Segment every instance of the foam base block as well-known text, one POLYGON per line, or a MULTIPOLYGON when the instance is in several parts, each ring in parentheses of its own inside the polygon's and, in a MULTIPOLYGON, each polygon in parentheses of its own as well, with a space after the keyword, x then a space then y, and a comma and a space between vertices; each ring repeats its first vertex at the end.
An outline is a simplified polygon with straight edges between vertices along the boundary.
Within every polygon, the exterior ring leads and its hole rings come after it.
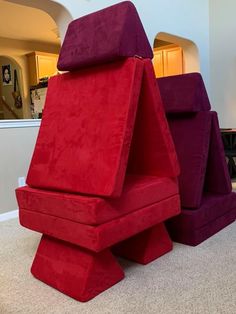
POLYGON ((173 247, 172 242, 165 227, 164 222, 157 225, 140 233, 139 234, 128 239, 118 244, 113 247, 112 252, 120 256, 136 262, 145 265, 151 262, 161 256, 172 250, 173 247))
POLYGON ((27 210, 20 208, 19 215, 21 225, 31 229, 61 240, 72 243, 93 251, 98 252, 110 247, 122 241, 156 225, 180 213, 179 195, 176 195, 162 201, 140 209, 116 219, 98 226, 92 226, 79 223, 66 219, 36 212, 32 210, 27 210))
POLYGON ((85 250, 77 246, 43 235, 33 262, 31 270, 32 274, 38 279, 67 295, 77 300, 84 302, 91 299, 118 282, 124 277, 123 271, 109 250, 105 250, 99 253, 95 253, 88 250, 85 250))

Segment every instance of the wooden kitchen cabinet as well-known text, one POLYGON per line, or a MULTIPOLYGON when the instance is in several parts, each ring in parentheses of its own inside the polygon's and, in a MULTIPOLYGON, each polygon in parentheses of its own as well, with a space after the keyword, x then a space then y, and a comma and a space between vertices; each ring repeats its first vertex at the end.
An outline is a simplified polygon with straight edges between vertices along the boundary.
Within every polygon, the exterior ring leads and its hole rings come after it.
POLYGON ((29 82, 30 86, 34 86, 38 84, 39 84, 40 79, 44 78, 45 77, 49 77, 53 75, 57 72, 57 67, 58 55, 56 54, 40 52, 35 51, 26 55, 27 56, 29 73, 29 82))
POLYGON ((158 51, 154 51, 153 65, 154 67, 156 77, 162 77, 164 76, 164 72, 163 55, 163 51, 161 50, 156 50, 158 51))
POLYGON ((155 72, 156 77, 161 77, 174 75, 183 74, 183 52, 181 47, 173 45, 170 45, 159 48, 154 48, 154 53, 153 64, 155 72))

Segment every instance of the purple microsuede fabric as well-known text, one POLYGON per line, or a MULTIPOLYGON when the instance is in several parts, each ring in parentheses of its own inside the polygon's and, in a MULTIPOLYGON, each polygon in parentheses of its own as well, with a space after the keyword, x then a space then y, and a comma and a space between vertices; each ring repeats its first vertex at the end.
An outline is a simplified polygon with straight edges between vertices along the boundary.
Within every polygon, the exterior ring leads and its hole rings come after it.
POLYGON ((179 75, 160 78, 157 79, 157 83, 159 87, 162 99, 166 113, 185 113, 190 112, 209 111, 211 108, 206 89, 202 78, 200 73, 189 73, 187 74, 179 75))
POLYGON ((166 223, 169 234, 170 233, 172 240, 182 243, 195 246, 202 242, 225 227, 236 219, 236 193, 232 192, 225 195, 220 195, 209 193, 203 196, 202 204, 199 208, 194 210, 184 209, 181 210, 181 214, 171 219, 166 223))
POLYGON ((169 115, 168 118, 170 128, 173 138, 180 165, 179 187, 182 207, 191 208, 195 208, 199 207, 201 203, 206 169, 208 156, 210 136, 212 115, 211 112, 200 112, 195 114, 169 115))
POLYGON ((209 192, 220 194, 226 194, 232 192, 232 186, 230 177, 226 162, 224 149, 219 127, 218 118, 216 112, 210 112, 212 119, 212 123, 211 130, 209 151, 205 181, 204 191, 209 192))
POLYGON ((58 70, 73 71, 83 67, 110 62, 125 57, 131 57, 137 55, 144 58, 153 58, 153 53, 141 22, 135 7, 130 1, 125 1, 93 13, 72 21, 69 25, 61 50, 58 62, 58 70))
POLYGON ((226 164, 223 146, 219 128, 217 112, 210 112, 210 103, 200 74, 196 73, 182 75, 162 78, 157 81, 168 118, 169 124, 176 148, 180 164, 181 172, 179 179, 182 211, 180 215, 170 219, 166 224, 173 241, 194 246, 197 245, 222 229, 236 219, 236 193, 232 193, 232 188, 230 179, 226 164))

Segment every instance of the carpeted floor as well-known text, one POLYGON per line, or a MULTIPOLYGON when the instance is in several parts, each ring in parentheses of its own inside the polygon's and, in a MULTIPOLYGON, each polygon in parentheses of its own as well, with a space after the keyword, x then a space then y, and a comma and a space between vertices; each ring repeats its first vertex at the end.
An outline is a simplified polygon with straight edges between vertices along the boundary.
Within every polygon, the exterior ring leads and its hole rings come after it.
POLYGON ((74 314, 80 313, 85 314, 107 313, 118 314, 146 314, 150 313, 161 314, 186 314, 208 314, 223 313, 232 314, 236 313, 236 223, 232 224, 197 247, 193 248, 176 243, 172 252, 160 258, 147 266, 143 266, 123 260, 120 261, 125 271, 126 278, 88 303, 80 303, 66 296, 37 280, 31 275, 30 268, 40 237, 37 233, 27 230, 19 226, 17 219, 0 223, 0 314, 19 313, 74 314))

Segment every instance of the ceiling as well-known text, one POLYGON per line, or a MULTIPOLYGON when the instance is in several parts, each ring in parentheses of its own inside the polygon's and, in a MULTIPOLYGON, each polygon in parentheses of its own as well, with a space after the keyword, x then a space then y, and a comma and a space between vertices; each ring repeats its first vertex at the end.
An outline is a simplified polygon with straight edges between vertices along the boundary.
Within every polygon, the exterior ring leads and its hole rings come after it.
POLYGON ((60 40, 58 37, 58 32, 56 23, 54 21, 47 13, 37 9, 24 6, 7 2, 0 0, 0 37, 20 40, 31 41, 44 42, 54 44, 60 44, 60 40))

